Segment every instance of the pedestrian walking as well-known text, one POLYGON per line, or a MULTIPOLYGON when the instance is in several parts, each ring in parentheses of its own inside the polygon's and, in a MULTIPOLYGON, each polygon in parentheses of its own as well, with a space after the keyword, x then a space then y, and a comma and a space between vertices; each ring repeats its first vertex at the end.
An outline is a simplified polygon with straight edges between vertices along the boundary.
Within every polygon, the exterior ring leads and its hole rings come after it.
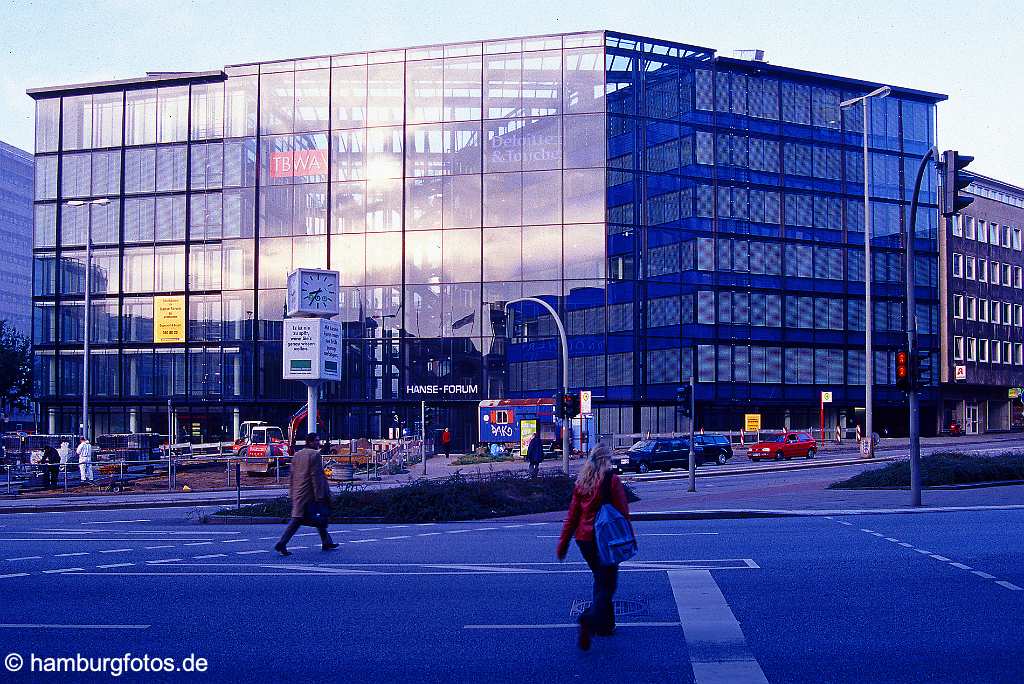
POLYGON ((93 481, 94 477, 92 462, 94 449, 87 437, 80 437, 80 443, 76 450, 76 454, 78 461, 81 482, 89 482, 93 481))
POLYGON ((592 605, 579 616, 578 646, 583 650, 589 650, 592 635, 609 636, 615 631, 615 620, 613 599, 617 586, 618 565, 602 565, 595 539, 595 519, 604 503, 611 503, 627 521, 629 517, 628 502, 625 489, 619 477, 613 472, 611 464, 611 449, 604 445, 599 445, 593 449, 578 475, 569 510, 557 546, 557 555, 560 561, 566 557, 570 538, 574 536, 580 551, 592 572, 594 581, 592 605))
POLYGON ((538 433, 535 431, 528 445, 526 458, 529 464, 529 470, 531 479, 536 478, 539 473, 539 467, 544 458, 543 445, 538 433))
POLYGON ((841 444, 842 440, 842 429, 840 424, 837 420, 835 427, 835 440, 836 444, 841 444))
POLYGON ((43 466, 44 482, 45 489, 57 488, 58 478, 60 457, 56 449, 50 445, 46 445, 43 450, 41 462, 43 466))
POLYGON ((446 459, 449 459, 451 455, 451 433, 449 428, 445 427, 440 436, 440 440, 446 459))
POLYGON ((292 456, 289 486, 292 503, 291 518, 281 538, 274 548, 281 556, 291 555, 287 548, 287 544, 301 525, 306 524, 315 527, 319 533, 323 551, 329 551, 339 547, 334 543, 328 531, 328 524, 330 512, 330 491, 329 484, 323 471, 318 439, 316 433, 310 433, 305 440, 305 448, 299 450, 292 456))

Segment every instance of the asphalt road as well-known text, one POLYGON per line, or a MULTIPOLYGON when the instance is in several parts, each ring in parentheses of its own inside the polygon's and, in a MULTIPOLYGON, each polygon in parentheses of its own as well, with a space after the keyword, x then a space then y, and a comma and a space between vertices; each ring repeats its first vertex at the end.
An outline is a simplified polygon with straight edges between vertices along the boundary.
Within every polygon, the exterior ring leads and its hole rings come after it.
MULTIPOLYGON (((501 521, 443 525, 369 525, 334 529, 342 548, 326 555, 309 532, 295 539, 290 559, 269 552, 279 526, 208 526, 189 521, 182 508, 0 516, 0 658, 17 652, 30 668, 32 657, 89 656, 203 657, 209 662, 206 674, 128 674, 124 681, 161 681, 192 677, 218 681, 358 681, 899 682, 1018 682, 1024 679, 1019 618, 1024 605, 1024 511, 639 523, 641 553, 620 575, 620 628, 614 637, 596 640, 591 653, 576 650, 572 614, 589 598, 590 578, 576 550, 561 564, 552 553, 560 524, 501 521)), ((23 671, 7 681, 46 681, 62 676, 23 671)))

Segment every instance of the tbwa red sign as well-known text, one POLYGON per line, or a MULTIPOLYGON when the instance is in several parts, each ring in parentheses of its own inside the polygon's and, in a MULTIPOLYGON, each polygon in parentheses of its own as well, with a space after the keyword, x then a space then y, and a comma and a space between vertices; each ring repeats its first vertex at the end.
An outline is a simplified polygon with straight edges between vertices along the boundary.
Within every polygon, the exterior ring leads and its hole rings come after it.
POLYGON ((273 152, 270 156, 270 177, 275 178, 310 176, 321 176, 326 175, 328 170, 327 151, 318 149, 300 150, 285 152, 273 152))

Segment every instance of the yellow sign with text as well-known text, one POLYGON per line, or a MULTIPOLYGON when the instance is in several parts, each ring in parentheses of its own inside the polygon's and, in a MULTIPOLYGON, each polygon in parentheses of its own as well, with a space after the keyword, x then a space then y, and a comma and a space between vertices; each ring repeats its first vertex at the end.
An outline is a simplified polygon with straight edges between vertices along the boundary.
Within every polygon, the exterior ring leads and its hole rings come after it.
POLYGON ((745 414, 745 432, 757 432, 761 430, 761 414, 745 414))
POLYGON ((181 295, 174 295, 170 296, 154 296, 154 343, 185 343, 185 297, 181 295))
POLYGON ((534 419, 520 420, 520 448, 521 456, 525 459, 529 446, 529 444, 533 436, 537 431, 537 421, 534 419))

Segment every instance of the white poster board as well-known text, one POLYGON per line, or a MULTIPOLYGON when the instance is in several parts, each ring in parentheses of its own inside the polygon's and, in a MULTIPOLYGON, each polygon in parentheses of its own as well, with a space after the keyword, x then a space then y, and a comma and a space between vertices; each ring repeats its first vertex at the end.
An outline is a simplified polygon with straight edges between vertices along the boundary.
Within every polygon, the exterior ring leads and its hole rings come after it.
POLYGON ((289 318, 284 320, 283 361, 283 378, 294 380, 341 380, 340 342, 341 336, 341 326, 338 322, 326 319, 289 318))

